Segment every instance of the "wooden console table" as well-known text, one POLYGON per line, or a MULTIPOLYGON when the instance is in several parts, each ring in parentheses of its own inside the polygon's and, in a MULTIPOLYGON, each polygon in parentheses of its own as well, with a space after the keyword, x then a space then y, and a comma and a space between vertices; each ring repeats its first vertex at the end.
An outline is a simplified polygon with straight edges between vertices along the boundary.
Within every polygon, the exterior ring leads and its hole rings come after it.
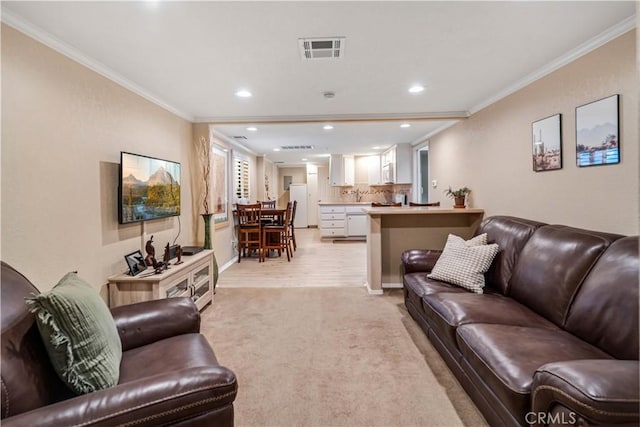
POLYGON ((157 299, 184 296, 191 297, 200 311, 213 300, 214 267, 212 250, 204 250, 192 256, 183 256, 183 263, 179 265, 170 265, 168 269, 159 274, 145 275, 146 271, 137 276, 131 276, 127 274, 116 275, 109 278, 109 303, 110 307, 157 299))

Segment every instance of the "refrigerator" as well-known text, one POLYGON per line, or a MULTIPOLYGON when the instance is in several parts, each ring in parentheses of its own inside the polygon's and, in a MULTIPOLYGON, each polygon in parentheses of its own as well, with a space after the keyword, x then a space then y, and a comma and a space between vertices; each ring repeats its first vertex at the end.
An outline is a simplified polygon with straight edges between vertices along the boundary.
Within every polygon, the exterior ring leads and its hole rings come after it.
POLYGON ((308 228, 308 209, 307 184, 296 184, 292 183, 289 187, 289 199, 292 203, 295 199, 297 202, 296 212, 294 220, 294 228, 308 228))

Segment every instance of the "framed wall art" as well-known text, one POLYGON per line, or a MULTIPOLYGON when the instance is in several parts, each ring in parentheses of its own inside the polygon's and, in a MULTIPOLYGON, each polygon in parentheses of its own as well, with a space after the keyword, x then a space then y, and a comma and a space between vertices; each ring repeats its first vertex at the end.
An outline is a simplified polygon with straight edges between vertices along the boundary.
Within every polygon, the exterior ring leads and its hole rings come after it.
POLYGON ((583 167, 620 163, 619 128, 619 96, 617 94, 576 108, 576 159, 578 167, 583 167))
POLYGON ((228 204, 228 151, 223 147, 213 144, 211 149, 212 159, 211 199, 214 216, 215 227, 220 228, 229 225, 228 204))
POLYGON ((561 114, 555 114, 555 115, 536 121, 532 123, 532 149, 533 169, 535 172, 562 169, 562 146, 561 123, 561 114))

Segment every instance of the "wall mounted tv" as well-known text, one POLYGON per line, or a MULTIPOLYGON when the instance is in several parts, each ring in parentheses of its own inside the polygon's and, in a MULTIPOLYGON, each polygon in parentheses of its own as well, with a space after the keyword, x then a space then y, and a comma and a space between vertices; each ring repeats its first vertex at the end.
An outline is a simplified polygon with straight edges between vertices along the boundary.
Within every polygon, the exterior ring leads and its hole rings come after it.
POLYGON ((181 167, 180 163, 155 158, 126 152, 121 152, 118 194, 118 211, 119 223, 124 224, 180 215, 180 209, 181 167))

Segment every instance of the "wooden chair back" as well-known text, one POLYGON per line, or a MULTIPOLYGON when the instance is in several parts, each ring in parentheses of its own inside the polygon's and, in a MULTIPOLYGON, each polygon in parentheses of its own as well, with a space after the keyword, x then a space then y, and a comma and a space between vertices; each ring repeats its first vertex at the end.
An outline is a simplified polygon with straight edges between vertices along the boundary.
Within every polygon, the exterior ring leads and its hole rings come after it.
POLYGON ((239 227, 253 227, 260 226, 261 222, 261 214, 262 206, 259 202, 255 204, 236 204, 238 223, 239 227))
POLYGON ((269 201, 264 201, 260 202, 262 206, 263 209, 275 209, 276 207, 276 200, 267 200, 269 201))

